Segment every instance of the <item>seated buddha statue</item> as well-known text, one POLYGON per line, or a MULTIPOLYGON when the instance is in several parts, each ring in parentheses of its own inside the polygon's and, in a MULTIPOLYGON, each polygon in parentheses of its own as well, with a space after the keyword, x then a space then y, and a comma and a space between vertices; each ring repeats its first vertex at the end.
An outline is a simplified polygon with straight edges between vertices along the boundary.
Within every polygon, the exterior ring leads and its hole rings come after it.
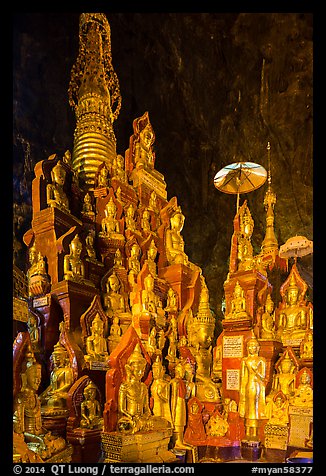
POLYGON ((67 400, 68 392, 74 381, 74 377, 73 372, 66 349, 58 342, 55 346, 52 354, 53 366, 50 376, 50 385, 40 394, 40 400, 42 407, 42 414, 55 414, 66 413, 67 407, 67 400))
POLYGON ((170 218, 170 227, 166 229, 165 238, 165 243, 166 253, 167 259, 169 264, 183 264, 187 265, 189 260, 187 255, 184 250, 184 241, 181 232, 183 228, 185 219, 180 207, 179 205, 170 218))
POLYGON ((113 161, 112 175, 112 179, 116 179, 123 183, 127 183, 127 177, 125 169, 125 162, 124 158, 121 154, 117 154, 113 161))
POLYGON ((119 314, 126 311, 125 301, 123 296, 120 292, 121 285, 117 275, 114 271, 109 277, 106 284, 106 292, 104 295, 104 308, 108 316, 111 317, 115 314, 119 314))
POLYGON ((293 395, 295 386, 295 381, 297 370, 295 364, 287 351, 284 356, 280 360, 276 367, 276 372, 273 377, 272 390, 274 392, 280 391, 288 398, 293 395))
POLYGON ((60 160, 56 164, 52 169, 51 174, 52 183, 48 184, 46 189, 47 205, 50 207, 54 207, 69 213, 69 202, 66 194, 64 191, 64 187, 66 176, 66 171, 62 164, 60 160))
POLYGON ((126 230, 130 230, 131 232, 135 232, 136 230, 135 211, 134 206, 131 204, 130 203, 126 210, 125 216, 125 220, 126 230))
POLYGON ((87 192, 84 197, 83 205, 82 210, 82 215, 91 217, 95 215, 94 214, 92 203, 92 200, 90 194, 87 192))
POLYGON ((311 377, 307 370, 304 369, 300 377, 298 386, 295 390, 294 395, 290 399, 290 404, 294 406, 303 407, 313 407, 313 390, 311 382, 311 377))
POLYGON ((122 254, 120 249, 118 248, 115 253, 114 257, 114 261, 113 268, 117 269, 118 268, 124 268, 123 263, 123 259, 122 254))
POLYGON ((85 274, 85 269, 84 264, 80 256, 82 251, 82 244, 80 240, 77 234, 71 242, 69 246, 70 253, 64 256, 64 280, 83 281, 85 274))
POLYGON ((102 166, 98 174, 97 185, 98 188, 103 188, 108 186, 108 173, 109 173, 108 169, 105 164, 104 166, 102 166))
POLYGON ((274 303, 272 299, 270 294, 268 294, 266 300, 264 313, 262 314, 261 321, 261 338, 270 340, 275 338, 275 334, 274 309, 274 303))
POLYGON ((166 312, 171 312, 173 313, 177 311, 178 307, 178 300, 176 292, 174 291, 172 287, 171 286, 168 290, 167 297, 167 303, 165 309, 166 312))
POLYGON ((104 323, 97 312, 95 317, 92 322, 91 329, 90 327, 91 333, 86 339, 86 351, 85 360, 88 362, 94 361, 99 362, 103 362, 107 360, 108 356, 107 345, 107 341, 104 335, 104 323))
POLYGON ((40 335, 37 318, 32 312, 29 312, 28 317, 28 323, 27 321, 28 330, 30 337, 33 351, 35 351, 39 350, 40 344, 40 335))
POLYGON ((137 168, 144 168, 150 170, 154 168, 154 157, 152 144, 153 144, 155 139, 155 135, 152 126, 148 120, 147 123, 140 129, 139 134, 139 140, 135 146, 135 155, 134 157, 137 168))
POLYGON ((150 232, 151 230, 151 217, 150 212, 148 208, 145 208, 142 215, 141 222, 141 229, 146 232, 150 232))
POLYGON ((124 236, 120 232, 120 227, 118 219, 116 218, 117 212, 117 208, 112 198, 112 196, 107 204, 104 211, 105 215, 101 222, 101 231, 98 236, 100 236, 109 238, 122 239, 124 240, 124 236))
POLYGON ((150 210, 157 212, 157 195, 155 191, 156 190, 153 190, 150 195, 148 207, 149 211, 150 210))
POLYGON ((231 302, 231 309, 229 313, 224 317, 227 319, 244 319, 249 318, 249 314, 246 310, 246 300, 244 295, 244 291, 239 282, 238 280, 235 285, 231 302))
POLYGON ((41 365, 37 363, 31 354, 25 362, 25 368, 21 374, 22 384, 21 388, 14 400, 13 428, 15 433, 19 435, 24 435, 24 439, 30 449, 36 453, 44 460, 61 451, 67 446, 65 440, 61 437, 54 435, 42 427, 41 402, 37 392, 41 382, 41 365))
POLYGON ((313 335, 312 331, 307 331, 305 335, 305 336, 301 342, 300 349, 300 358, 303 359, 313 359, 313 335))
POLYGON ((295 279, 294 273, 292 274, 289 283, 289 285, 285 293, 284 305, 279 314, 277 334, 283 341, 289 339, 303 339, 307 328, 308 318, 307 308, 299 301, 300 291, 295 279))
POLYGON ((153 416, 149 406, 149 392, 145 383, 141 381, 144 375, 146 367, 146 360, 143 356, 139 344, 137 344, 132 353, 125 364, 126 376, 125 380, 120 385, 118 397, 118 422, 117 427, 118 431, 135 434, 140 431, 160 430, 172 427, 170 422, 164 418, 159 416, 153 416))
POLYGON ((282 426, 287 426, 289 422, 289 407, 288 409, 289 404, 288 400, 285 395, 281 391, 270 401, 270 408, 268 409, 269 419, 268 423, 273 425, 282 426))
POLYGON ((84 399, 81 404, 81 414, 80 427, 86 429, 102 429, 103 425, 103 420, 101 407, 99 402, 96 398, 97 388, 91 381, 85 388, 83 392, 84 399))
POLYGON ((41 288, 44 293, 47 292, 49 286, 50 280, 46 270, 46 266, 44 258, 37 250, 34 243, 29 250, 29 258, 30 266, 27 272, 27 275, 29 294, 30 297, 35 296, 41 288))
POLYGON ((119 318, 116 314, 113 318, 113 319, 112 323, 110 327, 110 331, 108 339, 108 345, 109 353, 111 353, 121 340, 122 330, 120 326, 120 322, 119 318))
POLYGON ((164 318, 165 312, 162 307, 162 302, 159 297, 154 291, 154 280, 153 276, 149 273, 144 280, 144 288, 141 293, 141 297, 142 305, 143 312, 151 313, 151 314, 154 319, 159 318, 164 318))

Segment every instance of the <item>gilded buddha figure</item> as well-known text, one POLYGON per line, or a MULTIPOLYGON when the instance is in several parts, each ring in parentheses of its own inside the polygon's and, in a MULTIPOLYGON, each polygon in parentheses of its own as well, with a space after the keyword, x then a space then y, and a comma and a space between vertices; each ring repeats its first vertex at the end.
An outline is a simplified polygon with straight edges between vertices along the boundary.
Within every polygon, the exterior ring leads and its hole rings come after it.
POLYGON ((249 315, 246 310, 246 300, 244 295, 244 291, 239 282, 238 280, 234 288, 233 295, 231 301, 231 309, 229 313, 224 317, 227 319, 244 319, 249 318, 249 315))
POLYGON ((174 448, 179 449, 191 449, 191 446, 187 445, 184 441, 184 432, 187 421, 186 406, 186 398, 187 390, 186 385, 184 380, 185 372, 185 367, 183 362, 179 361, 174 369, 175 375, 170 384, 171 386, 171 412, 173 427, 173 434, 174 448))
POLYGON ((80 240, 78 235, 76 235, 69 245, 70 253, 64 256, 64 280, 83 281, 85 274, 85 269, 84 264, 80 256, 82 251, 82 244, 80 240))
POLYGON ((171 313, 177 312, 178 308, 178 300, 176 292, 174 291, 172 287, 171 286, 168 290, 167 297, 167 303, 165 309, 166 312, 173 312, 171 313))
POLYGON ((44 460, 61 451, 66 448, 66 442, 62 437, 56 436, 42 427, 41 403, 37 393, 41 380, 41 365, 36 362, 32 353, 25 363, 25 368, 21 375, 22 381, 22 386, 14 401, 13 428, 15 433, 24 435, 24 439, 31 450, 38 454, 44 460))
POLYGON ((144 121, 138 121, 139 133, 139 140, 135 146, 135 153, 134 158, 137 168, 144 168, 150 170, 154 168, 154 157, 153 150, 152 146, 155 140, 155 135, 152 127, 147 116, 144 121))
POLYGON ((156 430, 169 428, 171 423, 161 417, 152 415, 149 405, 149 392, 145 383, 141 381, 144 375, 146 367, 146 360, 143 356, 139 344, 137 344, 134 350, 128 359, 125 366, 126 374, 126 379, 120 385, 118 397, 118 408, 119 416, 117 428, 120 431, 134 434, 140 431, 156 430))
POLYGON ((56 164, 52 169, 51 174, 52 183, 48 184, 46 189, 47 201, 47 205, 50 207, 54 207, 69 213, 69 202, 66 194, 64 191, 64 187, 66 176, 66 171, 62 164, 60 160, 56 164))
POLYGON ((136 230, 135 211, 135 209, 131 202, 126 210, 125 215, 125 220, 126 230, 130 230, 131 232, 135 232, 136 230))
POLYGON ((268 423, 273 425, 282 426, 287 426, 289 422, 289 404, 288 400, 284 394, 280 390, 274 397, 270 402, 268 411, 269 415, 269 419, 268 423))
POLYGON ((167 259, 169 264, 188 264, 188 257, 184 251, 184 241, 181 232, 184 225, 185 217, 182 212, 179 205, 170 218, 170 227, 166 229, 166 234, 165 238, 166 242, 166 253, 167 259))
POLYGON ((31 297, 37 294, 42 290, 44 293, 48 291, 50 281, 49 277, 46 271, 46 266, 44 258, 41 253, 37 251, 34 243, 29 250, 29 258, 30 266, 27 272, 28 287, 29 291, 29 296, 31 297))
POLYGON ((101 429, 103 426, 103 420, 101 407, 99 402, 96 398, 97 389, 93 382, 90 382, 85 388, 83 393, 84 399, 81 404, 81 414, 80 427, 87 429, 101 429))
POLYGON ((150 273, 154 276, 157 276, 157 266, 156 262, 157 252, 158 251, 154 240, 152 240, 149 247, 147 251, 147 258, 146 262, 147 262, 150 273))
POLYGON ((294 272, 292 273, 285 293, 284 306, 279 313, 277 334, 282 340, 282 342, 289 339, 292 340, 303 339, 307 329, 308 322, 307 309, 300 301, 300 290, 295 278, 294 272))
POLYGON ((108 316, 111 317, 115 314, 125 312, 126 309, 124 297, 120 292, 121 287, 119 279, 116 273, 114 271, 108 278, 106 285, 106 292, 104 295, 104 308, 108 316))
POLYGON ((128 281, 130 285, 130 286, 132 290, 137 281, 137 277, 140 271, 140 250, 141 252, 139 245, 135 241, 131 247, 130 252, 130 256, 128 259, 128 281))
POLYGON ((117 238, 124 239, 124 236, 120 232, 120 227, 118 219, 116 218, 117 212, 117 208, 114 202, 112 196, 106 205, 104 212, 105 212, 105 217, 102 219, 101 226, 102 229, 99 235, 104 237, 111 238, 117 238))
POLYGON ((304 369, 301 374, 299 380, 299 385, 295 390, 294 394, 290 399, 290 404, 294 406, 301 407, 313 407, 313 390, 312 386, 311 377, 308 371, 304 369))
POLYGON ((73 372, 66 349, 58 342, 55 346, 52 354, 53 366, 50 376, 50 383, 49 385, 40 396, 40 399, 42 407, 42 414, 59 414, 67 410, 67 398, 68 392, 74 381, 74 377, 73 372))
POLYGON ((97 187, 102 188, 104 188, 108 186, 108 174, 109 172, 107 167, 105 166, 107 165, 103 165, 100 170, 98 174, 97 185, 97 187))
POLYGON ((253 336, 247 343, 248 356, 242 358, 240 373, 239 411, 239 415, 245 419, 245 423, 246 435, 248 439, 256 439, 259 424, 259 420, 265 418, 265 409, 266 405, 265 398, 266 374, 266 361, 264 357, 259 356, 259 351, 260 347, 257 339, 253 336))
POLYGON ((141 229, 146 232, 150 232, 151 230, 151 217, 150 212, 148 208, 145 208, 142 214, 141 223, 141 229))
POLYGON ((94 248, 94 241, 95 231, 93 230, 89 230, 85 240, 85 246, 87 254, 89 259, 97 261, 96 255, 96 252, 94 248))
POLYGON ((293 395, 295 386, 295 381, 297 372, 297 368, 294 361, 291 358, 288 351, 286 351, 277 363, 276 366, 276 371, 273 377, 273 392, 281 391, 285 396, 289 397, 293 395))
POLYGON ((153 400, 153 414, 156 416, 162 417, 172 423, 172 419, 170 405, 170 377, 166 375, 164 366, 158 356, 152 366, 153 376, 153 381, 150 388, 151 397, 153 400))
POLYGON ((84 197, 83 205, 82 210, 82 215, 86 216, 90 216, 90 217, 94 216, 94 213, 92 203, 91 195, 87 192, 84 197))
POLYGON ((239 209, 240 219, 240 232, 238 235, 238 257, 239 263, 238 270, 251 270, 254 266, 253 250, 251 242, 251 237, 253 232, 254 224, 250 211, 246 204, 239 209))
POLYGON ((274 309, 274 303, 272 299, 270 294, 268 294, 266 300, 264 313, 262 314, 261 321, 261 338, 270 340, 275 338, 275 332, 274 309))
POLYGON ((158 312, 158 308, 162 307, 159 303, 160 299, 158 295, 155 294, 154 289, 154 280, 153 276, 149 273, 144 280, 144 289, 142 292, 142 302, 143 310, 154 313, 158 312))
POLYGON ((107 341, 104 335, 104 323, 97 312, 92 322, 91 329, 91 334, 86 339, 86 351, 85 360, 89 362, 94 361, 99 362, 103 362, 107 360, 108 356, 107 345, 107 341))
POLYGON ((116 179, 123 183, 127 183, 127 177, 125 169, 125 162, 124 158, 121 154, 117 154, 117 155, 113 160, 112 179, 116 179))
POLYGON ((301 342, 300 349, 300 358, 303 359, 312 359, 313 357, 313 335, 312 331, 307 331, 305 335, 305 336, 301 342))

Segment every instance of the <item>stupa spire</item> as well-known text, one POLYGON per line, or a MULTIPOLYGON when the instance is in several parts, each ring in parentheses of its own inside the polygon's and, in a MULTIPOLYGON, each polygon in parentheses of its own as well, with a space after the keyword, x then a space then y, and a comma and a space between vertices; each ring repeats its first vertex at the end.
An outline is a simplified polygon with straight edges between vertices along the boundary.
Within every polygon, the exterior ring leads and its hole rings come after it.
POLYGON ((264 199, 264 204, 266 212, 266 231, 264 239, 262 243, 261 249, 263 254, 270 252, 278 252, 278 243, 275 235, 274 226, 274 207, 276 203, 276 195, 273 190, 271 184, 272 180, 271 176, 270 155, 270 141, 267 145, 268 159, 268 177, 267 179, 268 183, 268 187, 264 199))
POLYGON ((110 26, 104 14, 100 13, 81 13, 79 27, 79 54, 71 72, 71 78, 68 92, 70 105, 74 108, 76 116, 76 126, 74 136, 74 144, 72 158, 72 165, 78 176, 80 187, 85 190, 93 190, 95 179, 99 166, 105 162, 110 167, 116 155, 116 140, 113 129, 113 123, 120 111, 121 103, 121 98, 118 78, 113 68, 111 51, 110 26))

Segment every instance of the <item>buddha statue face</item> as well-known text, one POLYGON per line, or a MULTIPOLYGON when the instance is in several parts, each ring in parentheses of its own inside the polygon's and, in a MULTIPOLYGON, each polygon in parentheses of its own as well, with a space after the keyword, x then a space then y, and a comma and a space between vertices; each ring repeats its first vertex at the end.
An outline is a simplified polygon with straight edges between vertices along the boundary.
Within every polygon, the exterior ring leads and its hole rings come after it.
POLYGON ((258 341, 255 339, 250 339, 247 344, 248 355, 258 355, 260 347, 258 341))
POLYGON ((152 241, 147 253, 149 258, 153 260, 155 260, 157 253, 157 249, 154 242, 152 241))
POLYGON ((292 361, 289 357, 288 355, 281 361, 280 366, 281 373, 291 373, 292 369, 293 369, 293 365, 292 361))
POLYGON ((91 330, 93 335, 103 335, 104 325, 103 321, 97 315, 94 319, 92 323, 91 330))
POLYGON ((185 375, 185 369, 183 364, 179 363, 175 366, 175 378, 179 378, 183 379, 185 375))
POLYGON ((296 285, 292 285, 294 286, 289 287, 287 293, 287 301, 290 306, 296 304, 298 300, 299 294, 299 289, 296 285))
POLYGON ((109 285, 112 290, 112 291, 117 292, 119 291, 120 286, 118 277, 114 274, 110 276, 108 281, 109 285))
POLYGON ((283 400, 281 396, 279 396, 275 399, 274 403, 276 407, 281 408, 283 404, 283 400))
POLYGON ((301 376, 300 379, 300 384, 303 385, 310 385, 311 381, 310 374, 309 376, 308 372, 304 371, 301 376))
POLYGON ((72 241, 70 245, 70 254, 75 257, 79 257, 81 253, 82 249, 82 244, 79 239, 77 234, 76 236, 72 241))
POLYGON ((96 387, 90 384, 89 385, 85 387, 83 394, 86 400, 90 400, 94 401, 96 397, 96 387))
POLYGON ((133 244, 131 248, 131 256, 133 257, 137 257, 138 259, 140 249, 138 245, 137 244, 133 244))
POLYGON ((154 379, 158 379, 162 376, 163 372, 163 368, 161 364, 157 362, 155 362, 152 366, 153 377, 154 379))
POLYGON ((181 232, 183 228, 185 219, 184 215, 181 212, 177 212, 176 214, 171 217, 170 221, 171 223, 171 227, 176 230, 181 232))
POLYGON ((148 151, 153 141, 154 136, 151 128, 150 124, 147 124, 145 128, 139 133, 141 143, 143 147, 148 151))
POLYGON ((112 199, 112 197, 106 206, 105 211, 107 217, 114 217, 116 212, 116 207, 112 199))
POLYGON ((198 328, 196 325, 196 335, 195 342, 202 348, 208 349, 212 342, 211 330, 209 326, 201 325, 198 328))
POLYGON ((138 350, 134 350, 133 354, 129 357, 128 362, 128 367, 130 374, 130 376, 135 378, 135 379, 139 381, 142 377, 144 373, 146 365, 146 361, 138 350))
POLYGON ((270 296, 271 295, 268 295, 266 300, 265 307, 266 312, 270 314, 273 312, 274 308, 274 304, 270 296))
POLYGON ((199 407, 198 403, 196 402, 194 402, 191 406, 191 412, 192 414, 196 414, 198 413, 200 408, 199 407))
POLYGON ((63 186, 65 181, 66 173, 65 169, 58 163, 52 170, 52 174, 51 172, 53 182, 54 182, 59 185, 63 186))
POLYGON ((37 391, 40 385, 41 381, 41 367, 39 364, 35 363, 30 366, 27 369, 25 373, 26 377, 26 383, 29 388, 35 391, 37 391))
POLYGON ((56 348, 52 354, 52 356, 54 367, 59 368, 64 367, 66 363, 67 356, 67 352, 62 347, 62 351, 59 347, 57 350, 56 348))

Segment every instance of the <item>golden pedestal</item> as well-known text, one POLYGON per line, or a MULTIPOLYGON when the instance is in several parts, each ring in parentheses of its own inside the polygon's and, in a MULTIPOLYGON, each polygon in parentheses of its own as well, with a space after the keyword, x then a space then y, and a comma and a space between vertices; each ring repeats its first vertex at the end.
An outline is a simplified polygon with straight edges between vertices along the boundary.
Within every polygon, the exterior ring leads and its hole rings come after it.
POLYGON ((126 462, 131 463, 160 463, 175 462, 177 458, 173 453, 168 450, 168 446, 172 433, 172 429, 168 429, 159 431, 141 432, 133 434, 124 434, 117 432, 103 432, 101 436, 102 438, 102 446, 105 456, 104 463, 122 463, 126 462))

